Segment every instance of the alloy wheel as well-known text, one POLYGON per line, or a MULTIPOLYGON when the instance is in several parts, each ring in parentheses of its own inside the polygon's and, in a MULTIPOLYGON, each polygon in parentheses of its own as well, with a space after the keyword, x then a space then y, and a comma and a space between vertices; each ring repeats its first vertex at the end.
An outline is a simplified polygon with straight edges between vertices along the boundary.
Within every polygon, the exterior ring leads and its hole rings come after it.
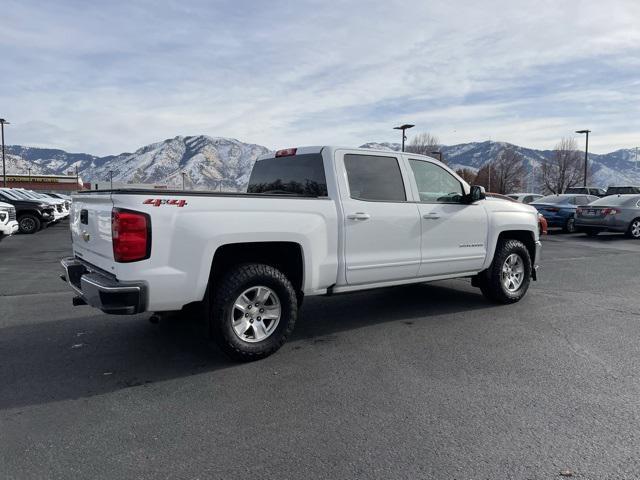
POLYGON ((501 277, 504 288, 511 293, 516 292, 521 286, 524 280, 525 274, 524 267, 524 263, 520 255, 512 252, 505 260, 502 267, 501 277))
POLYGON ((235 333, 241 340, 251 343, 259 342, 264 340, 271 336, 277 327, 281 317, 281 305, 277 295, 271 288, 264 286, 254 286, 241 293, 235 301, 231 313, 231 319, 232 327, 235 333))

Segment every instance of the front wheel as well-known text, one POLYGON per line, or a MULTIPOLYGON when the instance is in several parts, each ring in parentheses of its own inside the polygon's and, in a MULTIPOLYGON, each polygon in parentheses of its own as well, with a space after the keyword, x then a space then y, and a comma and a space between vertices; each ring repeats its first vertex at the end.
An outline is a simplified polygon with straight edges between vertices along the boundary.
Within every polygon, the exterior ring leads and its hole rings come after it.
POLYGON ((530 285, 532 268, 532 264, 528 249, 520 240, 499 240, 491 267, 479 274, 478 281, 481 290, 485 297, 497 303, 508 304, 518 302, 526 293, 530 285))
POLYGON ((292 284, 282 272, 272 266, 261 264, 246 264, 235 267, 224 276, 214 292, 210 323, 214 340, 223 351, 236 360, 249 361, 265 358, 279 349, 284 343, 293 330, 297 317, 298 308, 296 294, 292 284))
POLYGON ((38 231, 41 227, 41 223, 38 217, 34 215, 30 214, 25 214, 20 216, 18 220, 19 224, 19 229, 20 233, 27 234, 32 234, 38 231))

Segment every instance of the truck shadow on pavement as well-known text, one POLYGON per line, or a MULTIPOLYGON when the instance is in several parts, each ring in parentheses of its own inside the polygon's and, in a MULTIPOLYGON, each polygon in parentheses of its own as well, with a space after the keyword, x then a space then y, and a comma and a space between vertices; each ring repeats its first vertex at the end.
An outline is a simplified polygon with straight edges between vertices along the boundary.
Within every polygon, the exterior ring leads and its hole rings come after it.
MULTIPOLYGON (((179 317, 154 326, 147 321, 148 314, 133 318, 101 315, 86 307, 78 307, 86 309, 87 316, 5 327, 0 338, 0 383, 0 409, 4 410, 26 406, 96 396, 128 388, 229 368, 243 368, 243 364, 232 362, 207 340, 203 323, 197 319, 179 317)), ((317 343, 343 332, 381 323, 402 321, 406 324, 420 324, 423 328, 433 322, 456 321, 442 316, 493 307, 468 282, 457 280, 444 286, 436 284, 406 286, 367 292, 307 299, 293 336, 285 347, 267 360, 272 366, 288 361, 291 352, 305 342, 317 343)))

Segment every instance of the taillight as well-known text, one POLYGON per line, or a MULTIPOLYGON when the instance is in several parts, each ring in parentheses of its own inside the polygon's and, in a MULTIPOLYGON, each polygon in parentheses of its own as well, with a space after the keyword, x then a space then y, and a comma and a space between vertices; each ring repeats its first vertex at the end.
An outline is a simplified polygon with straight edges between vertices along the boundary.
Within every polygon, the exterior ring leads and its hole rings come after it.
POLYGON ((295 156, 297 151, 297 148, 286 148, 288 149, 283 149, 276 151, 275 156, 276 157, 295 156))
POLYGON ((582 216, 583 212, 583 209, 580 207, 578 207, 576 212, 577 216, 582 216))
POLYGON ((602 210, 602 214, 605 216, 610 215, 615 215, 621 213, 621 210, 614 208, 606 208, 602 210))
POLYGON ((144 213, 114 208, 112 211, 112 240, 114 257, 115 261, 121 263, 138 261, 149 258, 151 250, 151 224, 149 215, 144 213))

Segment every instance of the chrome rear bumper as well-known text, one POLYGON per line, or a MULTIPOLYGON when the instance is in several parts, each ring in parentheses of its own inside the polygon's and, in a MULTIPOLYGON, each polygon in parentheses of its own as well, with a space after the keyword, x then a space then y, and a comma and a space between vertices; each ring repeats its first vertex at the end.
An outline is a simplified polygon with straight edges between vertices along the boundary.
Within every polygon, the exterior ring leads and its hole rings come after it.
POLYGON ((66 257, 61 260, 61 264, 66 274, 61 277, 79 297, 82 301, 74 300, 74 305, 85 303, 110 314, 118 314, 123 315, 144 312, 146 308, 146 285, 141 282, 121 282, 114 278, 97 270, 73 257, 66 257))

